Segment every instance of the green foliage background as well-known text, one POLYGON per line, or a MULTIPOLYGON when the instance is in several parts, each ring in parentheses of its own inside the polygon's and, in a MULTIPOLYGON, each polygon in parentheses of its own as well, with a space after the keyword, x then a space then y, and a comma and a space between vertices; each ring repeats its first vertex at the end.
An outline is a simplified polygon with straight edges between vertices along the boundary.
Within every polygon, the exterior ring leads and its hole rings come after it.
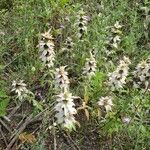
MULTIPOLYGON (((116 143, 112 144, 112 149, 125 149, 144 150, 149 149, 150 125, 149 111, 150 105, 150 97, 149 93, 143 94, 141 91, 132 89, 131 85, 127 85, 128 87, 118 93, 114 93, 109 91, 105 82, 108 73, 113 71, 117 66, 117 61, 125 55, 131 59, 131 69, 135 69, 136 64, 150 56, 150 47, 148 31, 144 28, 144 24, 149 27, 149 21, 145 19, 145 12, 140 8, 145 7, 149 9, 150 3, 146 0, 93 0, 27 0, 1 0, 0 5, 0 42, 2 43, 0 46, 0 81, 2 81, 0 87, 0 117, 8 114, 5 108, 9 107, 9 102, 15 101, 10 95, 12 80, 21 79, 25 80, 31 90, 35 90, 35 84, 38 82, 46 91, 45 98, 49 104, 53 101, 52 95, 53 90, 50 84, 52 80, 46 79, 50 72, 47 70, 41 70, 41 62, 39 59, 39 55, 37 46, 40 33, 47 31, 51 26, 53 36, 55 37, 57 58, 55 67, 63 65, 68 65, 69 71, 73 74, 72 78, 77 77, 77 85, 73 86, 71 90, 73 94, 83 97, 83 88, 86 83, 80 79, 80 78, 85 61, 89 54, 88 52, 94 47, 96 51, 97 66, 98 70, 95 77, 91 81, 88 88, 89 104, 92 108, 94 106, 100 96, 107 96, 107 94, 111 94, 114 98, 114 103, 115 105, 114 112, 110 113, 105 122, 102 122, 96 117, 94 109, 90 110, 91 114, 90 122, 92 127, 97 129, 98 125, 98 137, 102 138, 104 136, 113 138, 117 136, 116 143), (105 27, 112 26, 117 21, 121 22, 124 25, 123 30, 122 43, 120 49, 113 56, 113 64, 111 65, 104 59, 105 55, 104 52, 105 42, 106 38, 109 34, 105 27), (75 35, 77 29, 76 29, 74 25, 78 11, 82 9, 82 7, 86 14, 90 16, 91 20, 88 26, 88 33, 85 37, 84 43, 80 42, 78 38, 75 35), (59 51, 67 36, 70 36, 75 44, 74 51, 75 56, 72 61, 65 54, 63 57, 59 51), (120 116, 122 113, 133 117, 133 121, 128 126, 122 124, 120 116), (61 25, 65 26, 64 30, 59 29, 61 25), (69 17, 70 21, 67 23, 65 17, 69 17), (138 107, 138 109, 133 110, 133 105, 138 107), (49 87, 47 90, 47 82, 49 87), (44 71, 45 77, 43 74, 44 71)), ((75 142, 82 147, 84 140, 83 136, 76 132, 74 138, 75 142)), ((81 123, 80 132, 84 131, 84 128, 88 128, 89 124, 81 123)), ((37 142, 34 147, 38 147, 37 142)), ((32 146, 32 149, 37 149, 32 146)), ((41 149, 44 149, 42 144, 41 149)))

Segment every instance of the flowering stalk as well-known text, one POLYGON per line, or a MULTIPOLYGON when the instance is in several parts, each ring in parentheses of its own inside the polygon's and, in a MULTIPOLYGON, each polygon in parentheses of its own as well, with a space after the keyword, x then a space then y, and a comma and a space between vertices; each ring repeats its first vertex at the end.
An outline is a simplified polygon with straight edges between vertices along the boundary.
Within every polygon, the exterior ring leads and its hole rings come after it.
POLYGON ((117 68, 113 73, 109 73, 109 79, 108 83, 110 87, 111 85, 112 90, 117 90, 121 88, 123 88, 124 84, 126 84, 126 79, 128 75, 128 73, 129 67, 128 67, 131 62, 130 62, 129 58, 128 58, 124 56, 123 60, 120 60, 119 66, 117 68))
POLYGON ((113 43, 110 43, 113 49, 114 48, 118 48, 119 45, 121 41, 121 36, 120 36, 122 33, 120 29, 122 28, 122 24, 121 26, 117 20, 116 22, 112 28, 111 30, 112 34, 113 38, 112 36, 112 41, 111 42, 113 43))
POLYGON ((107 56, 112 55, 110 54, 115 53, 111 50, 115 48, 115 49, 119 49, 118 48, 121 42, 121 38, 122 30, 121 32, 122 24, 121 26, 117 20, 113 27, 111 27, 111 36, 109 37, 107 43, 106 41, 107 47, 106 52, 107 56))
POLYGON ((90 51, 90 58, 86 58, 86 60, 85 65, 83 69, 83 76, 84 74, 87 79, 88 77, 88 80, 83 84, 85 92, 84 93, 84 98, 82 102, 82 106, 77 109, 80 110, 84 110, 85 114, 87 118, 88 121, 89 119, 89 113, 88 109, 90 108, 88 105, 89 96, 88 95, 88 89, 90 86, 89 87, 90 83, 91 76, 92 78, 95 74, 97 65, 96 67, 96 64, 95 53, 92 51, 90 51))
POLYGON ((150 10, 148 6, 144 5, 146 6, 144 6, 140 8, 143 12, 144 10, 145 16, 145 18, 143 24, 144 22, 144 26, 145 30, 148 30, 149 20, 148 22, 149 18, 149 14, 150 10))
POLYGON ((21 101, 24 99, 27 99, 30 103, 34 104, 32 105, 34 106, 40 110, 43 110, 43 108, 41 104, 35 100, 35 96, 31 91, 26 88, 28 86, 23 82, 25 81, 22 80, 18 81, 13 81, 12 84, 12 89, 11 91, 16 93, 17 94, 17 98, 21 101))
POLYGON ((145 61, 140 62, 136 67, 134 72, 133 73, 134 77, 133 82, 135 88, 141 88, 139 87, 143 88, 142 87, 146 90, 149 90, 150 86, 149 88, 150 82, 150 58, 145 61))
POLYGON ((85 67, 83 69, 83 74, 85 75, 89 78, 90 78, 95 75, 96 69, 96 60, 93 54, 92 53, 91 51, 90 53, 90 58, 87 58, 86 60, 85 67))
POLYGON ((42 34, 41 33, 41 38, 39 42, 39 48, 40 54, 41 52, 40 58, 42 61, 44 66, 49 67, 47 68, 53 67, 54 63, 53 63, 55 59, 55 55, 54 48, 55 45, 54 44, 52 35, 50 33, 50 29, 49 31, 42 34))
POLYGON ((77 122, 75 119, 74 115, 77 114, 77 110, 75 109, 75 105, 73 101, 74 98, 77 98, 71 95, 73 94, 71 93, 67 90, 64 90, 66 91, 59 93, 61 94, 56 95, 57 99, 56 98, 57 103, 54 108, 57 113, 56 112, 55 116, 57 120, 57 123, 62 125, 63 128, 66 128, 70 130, 75 129, 75 125, 77 122))
POLYGON ((105 108, 105 111, 108 112, 112 110, 113 103, 111 97, 105 96, 107 97, 101 97, 98 102, 98 104, 97 102, 98 106, 102 109, 105 108))
POLYGON ((26 87, 28 86, 23 82, 25 81, 22 80, 18 81, 13 81, 12 84, 12 90, 11 91, 15 92, 17 94, 17 98, 20 100, 21 100, 25 97, 26 97, 29 92, 29 91, 26 87))
POLYGON ((55 77, 55 85, 57 88, 64 89, 68 89, 69 88, 69 84, 70 82, 68 77, 68 73, 69 72, 65 71, 66 66, 61 66, 60 68, 56 68, 55 77))
POLYGON ((77 34, 80 40, 84 37, 83 36, 87 33, 87 24, 90 19, 89 16, 86 16, 84 11, 82 9, 79 13, 78 17, 77 15, 77 20, 76 24, 78 29, 78 34, 77 34))
POLYGON ((71 52, 70 51, 72 50, 74 43, 73 43, 71 38, 69 37, 68 37, 65 42, 64 45, 63 49, 62 47, 62 52, 67 51, 71 52))

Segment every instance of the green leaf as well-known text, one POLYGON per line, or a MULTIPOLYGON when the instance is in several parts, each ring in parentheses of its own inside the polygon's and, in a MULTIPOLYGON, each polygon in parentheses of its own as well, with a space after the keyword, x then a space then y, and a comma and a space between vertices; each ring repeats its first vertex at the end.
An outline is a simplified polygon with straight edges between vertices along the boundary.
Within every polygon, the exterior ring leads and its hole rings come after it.
POLYGON ((60 3, 62 3, 60 4, 64 6, 65 4, 69 2, 69 0, 61 0, 60 3))
POLYGON ((6 109, 9 102, 9 98, 4 91, 0 91, 0 117, 7 115, 6 114, 6 109))
POLYGON ((91 98, 92 96, 95 100, 96 99, 100 96, 101 96, 101 94, 105 92, 103 92, 105 88, 103 81, 104 83, 106 76, 105 74, 101 72, 97 72, 93 78, 91 80, 91 84, 92 90, 91 94, 92 92, 91 98))
POLYGON ((39 101, 33 100, 33 106, 34 106, 40 110, 42 111, 43 109, 42 105, 40 104, 42 103, 37 102, 39 101))

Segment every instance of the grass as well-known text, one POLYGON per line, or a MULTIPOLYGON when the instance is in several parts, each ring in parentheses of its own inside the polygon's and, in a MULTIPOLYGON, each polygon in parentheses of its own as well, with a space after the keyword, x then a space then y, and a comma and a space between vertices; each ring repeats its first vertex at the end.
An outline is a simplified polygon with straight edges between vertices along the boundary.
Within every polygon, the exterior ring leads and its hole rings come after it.
MULTIPOLYGON (((150 57, 150 48, 148 28, 149 24, 147 11, 150 4, 147 0, 111 0, 90 0, 70 0, 31 0, 27 1, 23 0, 2 0, 0 3, 0 41, 1 43, 0 50, 0 113, 3 121, 5 121, 3 117, 9 115, 12 109, 21 104, 21 107, 16 111, 17 116, 12 116, 10 128, 15 130, 15 123, 18 124, 23 117, 26 118, 31 112, 35 116, 40 113, 31 103, 18 101, 11 91, 11 85, 13 80, 23 79, 28 86, 27 86, 35 95, 39 91, 43 98, 36 97, 37 102, 42 103, 43 109, 49 107, 49 109, 44 115, 43 119, 27 126, 24 131, 35 134, 36 142, 33 143, 23 142, 17 139, 12 147, 15 149, 20 145, 20 149, 27 150, 31 149, 34 150, 54 149, 54 139, 56 139, 57 149, 67 150, 72 149, 107 150, 105 149, 124 150, 148 150, 150 146, 149 143, 150 132, 149 121, 150 95, 148 91, 143 94, 141 90, 133 89, 131 83, 127 84, 123 90, 115 91, 110 91, 106 82, 109 73, 114 71, 118 65, 118 61, 124 56, 128 56, 131 59, 130 72, 134 69, 139 62, 150 57), (71 92, 75 95, 79 96, 83 98, 85 93, 88 97, 88 102, 90 117, 88 121, 82 111, 76 116, 82 127, 77 127, 75 131, 69 133, 59 128, 55 128, 55 132, 46 129, 52 124, 54 114, 51 115, 51 109, 50 105, 55 101, 54 96, 56 92, 53 87, 53 76, 49 70, 42 67, 42 63, 39 57, 39 51, 37 46, 39 41, 40 34, 50 29, 54 38, 56 57, 54 68, 64 65, 68 65, 67 69, 71 83, 71 92), (105 59, 106 41, 111 32, 106 28, 114 25, 117 20, 123 25, 121 38, 122 40, 121 45, 109 59, 105 59), (89 56, 89 51, 94 48, 96 52, 97 70, 96 76, 88 82, 82 77, 82 70, 86 60, 89 56), (97 114, 97 108, 96 104, 100 96, 112 95, 114 104, 113 112, 112 110, 105 119, 101 119, 97 114), (75 24, 78 12, 83 9, 86 15, 91 18, 87 26, 87 33, 84 37, 84 41, 80 41, 76 34, 78 29, 75 24), (74 44, 73 49, 71 53, 62 53, 61 50, 67 37, 71 37, 74 44), (128 124, 123 124, 121 118, 124 115, 130 116, 133 120, 128 124), (1 114, 1 108, 5 108, 3 111, 1 114), (21 113, 21 118, 17 117, 21 113), (86 94, 85 87, 87 88, 86 94), (5 103, 5 98, 7 102, 5 103)), ((10 134, 2 127, 3 134, 6 138, 6 144, 2 137, 0 140, 0 149, 4 149, 10 141, 10 134)), ((133 76, 130 73, 129 79, 133 76)))

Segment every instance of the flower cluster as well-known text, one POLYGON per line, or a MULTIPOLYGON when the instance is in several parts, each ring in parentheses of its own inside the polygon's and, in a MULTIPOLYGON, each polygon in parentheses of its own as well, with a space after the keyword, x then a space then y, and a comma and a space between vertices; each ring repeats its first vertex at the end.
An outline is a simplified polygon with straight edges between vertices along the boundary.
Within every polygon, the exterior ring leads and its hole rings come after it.
POLYGON ((99 107, 103 109, 104 107, 105 109, 105 111, 108 112, 112 110, 113 103, 111 97, 105 96, 107 97, 101 97, 98 102, 99 103, 97 103, 99 107))
POLYGON ((82 10, 81 10, 78 15, 77 18, 77 23, 76 23, 78 30, 78 36, 80 40, 82 39, 84 35, 87 31, 87 24, 90 19, 89 16, 86 16, 84 11, 82 10))
POLYGON ((64 45, 64 47, 62 49, 63 53, 65 51, 71 51, 73 47, 74 43, 73 43, 71 38, 69 37, 68 37, 65 42, 64 45))
POLYGON ((16 93, 17 94, 17 98, 20 100, 21 100, 25 97, 26 97, 29 92, 29 91, 26 87, 28 86, 23 82, 25 81, 22 80, 18 81, 13 81, 12 84, 12 90, 11 91, 16 93))
POLYGON ((54 44, 52 35, 50 33, 50 29, 49 31, 42 34, 41 33, 41 38, 39 42, 39 46, 40 54, 41 52, 40 58, 42 61, 44 66, 47 66, 48 68, 53 67, 54 63, 53 63, 55 59, 55 55, 54 48, 55 45, 54 44))
POLYGON ((131 117, 129 116, 124 116, 121 118, 123 123, 125 124, 129 124, 131 120, 131 117))
POLYGON ((150 10, 148 6, 144 5, 146 6, 141 7, 140 9, 144 12, 144 16, 145 18, 143 22, 143 23, 145 30, 148 30, 149 25, 148 27, 149 23, 147 20, 149 20, 149 14, 150 10))
POLYGON ((55 116, 57 119, 57 123, 62 125, 64 128, 68 128, 69 130, 73 129, 76 122, 74 115, 75 113, 76 115, 77 111, 75 108, 75 105, 73 101, 73 100, 75 97, 71 95, 73 94, 69 92, 69 82, 68 73, 69 72, 65 71, 66 66, 61 66, 60 68, 56 68, 55 77, 55 83, 56 87, 61 89, 61 93, 55 96, 58 98, 56 99, 57 103, 54 108, 57 113, 56 112, 55 116))
POLYGON ((137 65, 134 72, 133 71, 134 79, 133 83, 135 88, 139 88, 142 87, 146 90, 149 89, 150 81, 150 58, 145 61, 143 61, 137 65))
POLYGON ((122 32, 119 30, 122 28, 122 24, 121 26, 118 21, 117 21, 111 29, 112 35, 112 37, 110 39, 111 42, 110 43, 113 49, 114 48, 118 48, 119 45, 121 41, 121 36, 120 36, 122 32))
POLYGON ((115 24, 114 25, 114 26, 111 27, 111 34, 108 38, 107 43, 106 41, 107 47, 106 53, 108 56, 113 53, 112 49, 118 49, 119 46, 121 42, 121 38, 122 30, 121 32, 122 24, 121 26, 117 20, 115 24))
POLYGON ((59 88, 64 89, 64 90, 69 88, 69 85, 70 81, 69 83, 68 73, 69 72, 65 71, 66 66, 61 66, 60 68, 56 68, 55 77, 55 84, 57 88, 59 88))
POLYGON ((96 61, 95 57, 92 53, 91 51, 90 54, 90 58, 87 58, 86 60, 85 67, 83 69, 83 74, 90 78, 94 75, 95 75, 96 69, 96 61))
MULTIPOLYGON (((58 68, 57 67, 54 73, 55 77, 55 87, 60 90, 60 94, 56 95, 56 104, 54 107, 55 112, 56 112, 55 116, 57 120, 57 123, 62 125, 62 126, 71 130, 76 122, 74 115, 75 114, 77 113, 76 109, 74 107, 75 105, 73 101, 74 97, 69 91, 69 84, 70 82, 68 77, 68 73, 69 72, 65 71, 66 66, 62 66, 58 68)), ((39 43, 39 46, 41 54, 40 58, 41 58, 45 66, 50 67, 52 67, 54 64, 55 57, 54 46, 53 38, 48 31, 48 32, 45 33, 41 35, 42 37, 39 43)), ((73 47, 73 43, 71 38, 67 38, 67 39, 64 45, 63 51, 65 50, 69 51, 73 47)))
POLYGON ((57 123, 62 125, 62 126, 71 130, 73 127, 74 129, 74 125, 76 122, 74 115, 77 114, 77 110, 75 109, 75 105, 73 101, 73 99, 76 97, 72 96, 72 94, 67 90, 65 90, 65 91, 61 93, 58 95, 57 96, 57 100, 56 98, 57 103, 54 108, 57 113, 56 112, 55 116, 57 119, 57 123))
POLYGON ((109 80, 108 84, 111 86, 112 90, 116 90, 120 88, 123 88, 124 84, 126 84, 126 79, 128 75, 129 68, 129 64, 131 63, 129 59, 130 58, 128 58, 124 56, 122 61, 121 59, 119 65, 117 68, 114 72, 110 73, 109 73, 108 77, 109 75, 109 80))

